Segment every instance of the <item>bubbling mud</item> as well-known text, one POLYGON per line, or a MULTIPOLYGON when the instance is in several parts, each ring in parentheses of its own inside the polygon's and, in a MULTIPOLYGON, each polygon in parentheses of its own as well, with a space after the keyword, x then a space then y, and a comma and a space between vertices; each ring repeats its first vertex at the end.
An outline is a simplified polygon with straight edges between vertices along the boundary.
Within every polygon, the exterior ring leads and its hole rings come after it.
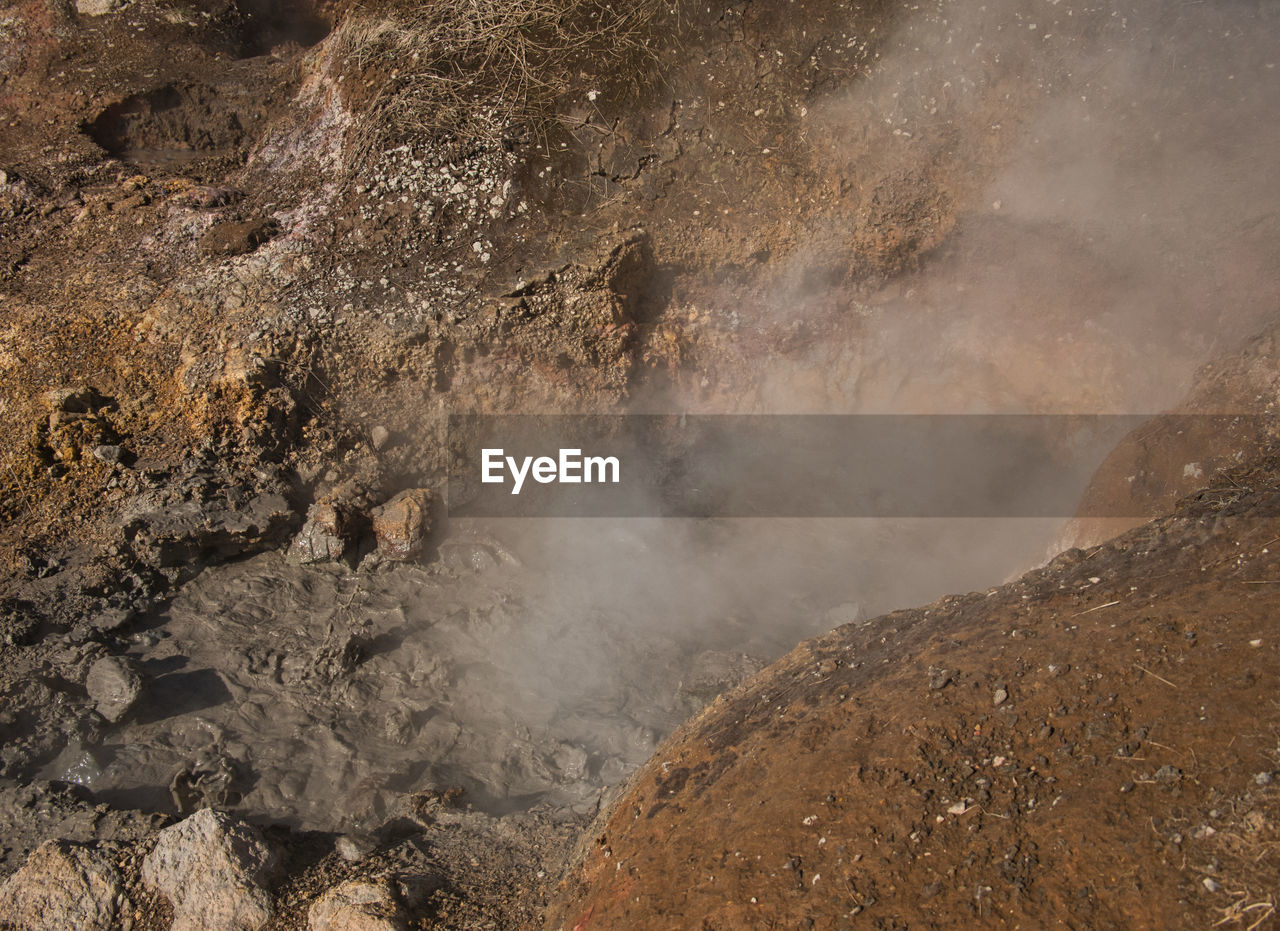
POLYGON ((632 520, 480 521, 452 528, 434 562, 357 572, 340 565, 297 568, 273 553, 204 572, 134 639, 146 686, 136 711, 95 746, 73 746, 56 761, 47 775, 85 784, 113 803, 171 810, 210 801, 254 816, 317 829, 371 829, 389 819, 400 795, 461 785, 470 804, 493 813, 540 807, 565 818, 594 812, 602 789, 620 783, 686 717, 804 638, 898 604, 906 588, 938 595, 957 586, 956 554, 964 552, 969 568, 987 539, 988 582, 997 583, 1026 554, 1038 552, 1057 524, 1052 521, 1003 521, 1021 532, 992 534, 993 521, 748 520, 692 521, 632 520))

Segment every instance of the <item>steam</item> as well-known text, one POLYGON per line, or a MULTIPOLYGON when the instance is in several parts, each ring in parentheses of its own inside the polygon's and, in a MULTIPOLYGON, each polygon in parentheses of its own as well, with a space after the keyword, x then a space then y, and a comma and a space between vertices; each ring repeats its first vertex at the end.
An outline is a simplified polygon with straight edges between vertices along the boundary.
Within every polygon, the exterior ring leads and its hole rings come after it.
MULTIPOLYGON (((1280 193, 1273 154, 1280 149, 1280 11, 1268 2, 1134 0, 1122 8, 1059 0, 926 3, 897 22, 873 72, 847 91, 809 108, 802 131, 836 173, 869 164, 951 197, 957 224, 915 271, 861 294, 808 272, 806 243, 770 274, 768 308, 734 317, 733 295, 711 310, 750 376, 717 394, 661 399, 677 409, 784 413, 1153 412, 1176 403, 1197 367, 1274 320, 1280 289, 1280 193), (816 308, 843 307, 841 330, 783 351, 763 337, 792 321, 829 323, 816 308)), ((305 823, 382 815, 343 810, 348 800, 457 780, 494 811, 551 801, 589 813, 595 789, 620 781, 696 703, 809 636, 859 617, 995 584, 1039 561, 1060 522, 1048 520, 763 520, 681 521, 584 519, 555 521, 454 521, 450 546, 471 546, 470 555, 443 570, 398 569, 352 580, 263 562, 206 573, 207 604, 192 594, 175 623, 177 642, 198 651, 231 587, 253 632, 276 585, 258 577, 287 578, 300 624, 308 602, 366 612, 379 649, 351 685, 361 714, 290 699, 299 737, 270 776, 259 752, 238 750, 261 777, 244 804, 265 814, 289 811, 305 823), (273 788, 289 766, 325 775, 334 804, 273 788), (325 757, 341 744, 342 767, 325 757)), ((260 722, 205 708, 225 752, 254 740, 260 722)), ((234 693, 269 709, 275 700, 250 657, 234 693)), ((131 774, 171 762, 139 741, 119 758, 131 774)), ((177 720, 150 724, 155 748, 180 746, 170 732, 198 730, 177 720)))
MULTIPOLYGON (((902 23, 868 79, 812 109, 806 131, 833 164, 861 165, 860 176, 901 171, 944 189, 959 205, 957 227, 919 270, 849 303, 860 320, 861 339, 816 346, 800 358, 765 357, 753 402, 765 409, 865 412, 1156 412, 1179 401, 1197 367, 1273 322, 1280 292, 1280 189, 1272 156, 1280 137, 1280 25, 1275 7, 1262 2, 1168 3, 1146 0, 1102 8, 1063 0, 1033 4, 959 2, 932 4, 902 23), (820 386, 796 376, 813 368, 825 373, 820 386)), ((798 289, 799 269, 782 274, 775 303, 779 313, 802 314, 832 298, 819 288, 798 289)), ((802 249, 793 264, 810 260, 802 249)))
MULTIPOLYGON (((812 109, 805 130, 834 164, 871 159, 936 182, 961 201, 955 232, 913 272, 867 294, 833 293, 827 276, 810 274, 805 248, 772 274, 773 302, 755 319, 728 296, 714 309, 743 345, 785 323, 841 302, 854 313, 843 338, 817 339, 785 353, 764 341, 748 362, 754 378, 709 404, 701 394, 677 400, 686 410, 726 409, 755 412, 924 413, 1154 413, 1178 403, 1197 368, 1274 321, 1280 293, 1280 193, 1273 156, 1280 138, 1280 17, 1267 3, 1165 3, 1146 0, 1104 9, 1065 1, 1040 3, 935 3, 901 22, 870 77, 812 109)), ((563 612, 565 637, 542 643, 533 636, 517 639, 518 675, 532 675, 550 658, 562 679, 584 676, 594 684, 587 705, 608 706, 610 680, 630 680, 664 650, 646 653, 645 642, 679 645, 675 655, 730 649, 771 660, 797 640, 859 617, 999 583, 1038 563, 1060 528, 1057 520, 950 520, 567 522, 518 532, 546 565, 542 596, 563 612), (641 623, 628 651, 596 651, 573 634, 621 612, 641 623)), ((566 686, 563 695, 586 701, 589 692, 566 686)))
MULTIPOLYGON (((1198 366, 1272 321, 1280 292, 1279 190, 1272 158, 1280 132, 1280 99, 1271 55, 1280 52, 1277 16, 1265 3, 1177 4, 1138 0, 1124 10, 1060 3, 932 3, 900 22, 870 77, 811 109, 804 129, 837 171, 865 160, 941 188, 958 203, 956 230, 918 269, 868 294, 851 294, 807 268, 808 248, 769 272, 773 301, 755 318, 729 293, 713 308, 753 377, 708 401, 698 393, 657 402, 685 410, 857 413, 1149 413, 1176 404, 1198 366), (766 338, 793 320, 827 322, 823 309, 842 304, 851 312, 843 330, 783 352, 766 338)), ((600 729, 652 727, 671 721, 670 669, 687 678, 699 654, 722 651, 771 661, 801 639, 858 618, 1001 582, 1041 561, 1061 522, 1027 519, 496 522, 486 528, 538 566, 538 585, 528 594, 557 625, 513 629, 495 655, 512 676, 566 716, 593 715, 600 729), (646 700, 669 710, 641 721, 633 704, 648 689, 646 700)))

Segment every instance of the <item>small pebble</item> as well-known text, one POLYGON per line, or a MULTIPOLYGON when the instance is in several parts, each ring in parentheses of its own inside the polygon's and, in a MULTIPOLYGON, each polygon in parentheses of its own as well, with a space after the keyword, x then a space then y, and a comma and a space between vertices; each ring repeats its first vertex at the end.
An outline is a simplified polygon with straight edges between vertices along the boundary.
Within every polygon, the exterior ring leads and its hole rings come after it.
POLYGON ((349 835, 344 835, 337 838, 334 844, 335 851, 344 861, 355 862, 363 859, 372 852, 373 845, 366 839, 349 835))

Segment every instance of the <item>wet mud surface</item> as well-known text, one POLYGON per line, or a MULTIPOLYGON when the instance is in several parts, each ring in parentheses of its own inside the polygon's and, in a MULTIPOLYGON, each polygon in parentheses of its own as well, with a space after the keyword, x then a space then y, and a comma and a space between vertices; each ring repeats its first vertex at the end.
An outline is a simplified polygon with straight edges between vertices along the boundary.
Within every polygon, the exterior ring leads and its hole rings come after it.
POLYGON ((344 565, 296 566, 274 553, 206 571, 183 587, 161 612, 132 624, 128 651, 143 682, 133 710, 93 739, 74 740, 41 770, 42 777, 80 784, 115 806, 182 814, 201 804, 215 804, 308 830, 372 831, 387 820, 401 796, 458 785, 475 808, 494 814, 535 808, 570 819, 594 814, 603 790, 618 786, 686 718, 808 636, 896 602, 895 587, 948 589, 947 577, 979 570, 996 582, 1048 543, 1057 521, 1047 520, 899 521, 620 521, 563 519, 543 522, 457 521, 431 563, 355 571, 344 565), (852 568, 843 554, 872 546, 880 552, 852 568), (750 564, 755 566, 750 584, 723 585, 750 564), (914 552, 914 570, 885 579, 914 552))

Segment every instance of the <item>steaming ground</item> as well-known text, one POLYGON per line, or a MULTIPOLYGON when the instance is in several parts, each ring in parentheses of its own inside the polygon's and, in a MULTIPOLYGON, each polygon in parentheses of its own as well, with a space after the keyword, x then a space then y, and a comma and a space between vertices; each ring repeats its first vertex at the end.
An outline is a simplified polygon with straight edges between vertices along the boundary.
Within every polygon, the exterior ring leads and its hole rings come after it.
MULTIPOLYGON (((1016 140, 944 243, 917 272, 853 303, 862 338, 815 345, 804 360, 757 359, 764 372, 751 402, 769 410, 814 409, 859 412, 1157 412, 1179 402, 1196 368, 1267 326, 1280 302, 1280 182, 1272 155, 1280 141, 1280 9, 1266 2, 1079 4, 1055 1, 1030 4, 935 3, 899 24, 897 39, 865 82, 815 108, 813 142, 831 160, 893 158, 875 145, 869 126, 892 127, 893 142, 916 163, 945 162, 957 148, 987 139, 1016 140)), ((770 313, 801 317, 826 294, 804 284, 803 258, 782 279, 770 313)))
MULTIPOLYGON (((953 591, 987 587, 1038 561, 1059 528, 1052 522, 590 522, 453 526, 436 563, 357 573, 338 567, 296 569, 273 554, 204 572, 144 631, 135 648, 157 696, 153 717, 122 726, 98 746, 72 746, 45 774, 83 782, 120 805, 170 807, 168 786, 178 771, 247 813, 320 828, 372 828, 394 811, 396 795, 432 786, 464 785, 473 803, 494 813, 542 805, 571 817, 593 812, 601 788, 617 783, 652 753, 663 736, 706 701, 804 638, 850 620, 953 591)), ((972 119, 984 99, 1014 92, 1036 101, 1016 122, 968 127, 965 132, 1019 135, 1006 168, 981 185, 980 204, 922 269, 854 302, 860 338, 816 341, 799 359, 759 355, 759 379, 734 409, 860 412, 1152 411, 1174 404, 1198 366, 1259 328, 1280 301, 1280 191, 1273 160, 1280 134, 1276 9, 1267 3, 1133 3, 1127 15, 1049 1, 1032 5, 934 4, 904 25, 868 82, 814 110, 833 158, 862 152, 852 142, 870 122, 888 122, 899 145, 942 151, 954 139, 940 125, 972 119)), ((781 270, 774 312, 803 318, 813 293, 781 270)))
MULTIPOLYGON (((560 521, 456 525, 436 564, 357 574, 342 567, 298 568, 271 554, 205 572, 142 634, 136 650, 155 696, 154 711, 95 746, 73 745, 51 765, 48 776, 84 784, 115 804, 172 809, 168 785, 178 771, 246 813, 316 829, 371 830, 393 815, 398 795, 459 785, 475 807, 494 813, 537 807, 566 819, 594 812, 602 788, 618 784, 695 710, 807 637, 899 603, 906 590, 940 595, 969 578, 986 521, 950 522, 941 538, 928 521, 890 525, 869 521, 560 521)), ((1018 558, 1018 537, 992 534, 1004 546, 984 555, 995 566, 1018 558)), ((1026 521, 1026 535, 1038 539, 1053 528, 1045 521, 1026 521)))

